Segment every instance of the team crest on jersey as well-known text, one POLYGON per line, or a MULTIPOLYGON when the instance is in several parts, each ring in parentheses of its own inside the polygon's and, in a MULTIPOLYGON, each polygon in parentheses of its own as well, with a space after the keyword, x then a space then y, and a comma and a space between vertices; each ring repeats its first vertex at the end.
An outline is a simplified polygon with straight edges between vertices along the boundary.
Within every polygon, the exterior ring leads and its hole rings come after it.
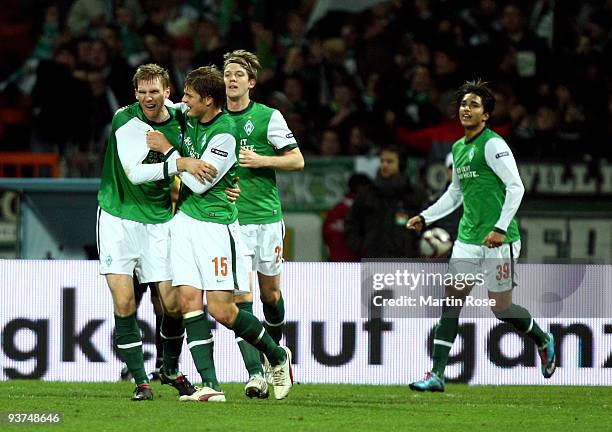
POLYGON ((244 129, 248 136, 253 132, 254 128, 254 127, 253 123, 249 120, 245 123, 244 128, 244 129))
POLYGON ((472 161, 473 158, 475 153, 475 148, 472 147, 469 151, 468 156, 469 161, 472 161))

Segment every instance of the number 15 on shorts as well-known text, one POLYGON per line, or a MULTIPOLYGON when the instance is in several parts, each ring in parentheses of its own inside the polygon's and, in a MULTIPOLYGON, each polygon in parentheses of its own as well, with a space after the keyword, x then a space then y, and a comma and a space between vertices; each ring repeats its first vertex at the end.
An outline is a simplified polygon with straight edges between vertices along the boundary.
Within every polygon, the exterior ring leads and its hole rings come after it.
POLYGON ((218 276, 224 277, 228 275, 228 266, 227 261, 228 261, 227 257, 215 257, 211 260, 214 264, 215 272, 215 277, 220 277, 218 276))

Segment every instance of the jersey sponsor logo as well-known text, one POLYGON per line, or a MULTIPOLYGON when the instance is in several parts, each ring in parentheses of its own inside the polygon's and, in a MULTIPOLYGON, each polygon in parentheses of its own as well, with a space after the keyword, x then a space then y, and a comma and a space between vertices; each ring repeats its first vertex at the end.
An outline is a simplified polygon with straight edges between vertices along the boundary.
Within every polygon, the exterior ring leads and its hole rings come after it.
POLYGON ((248 136, 252 133, 255 127, 251 121, 249 120, 245 123, 244 128, 244 129, 248 136))
POLYGON ((498 159, 502 157, 509 156, 509 152, 507 151, 503 151, 505 152, 501 152, 495 155, 495 158, 498 159))
POLYGON ((471 170, 470 164, 465 166, 456 168, 457 175, 459 179, 472 178, 479 177, 479 175, 475 170, 471 170))
POLYGON ((184 144, 188 155, 193 158, 199 159, 200 156, 196 151, 194 147, 192 142, 191 137, 187 136, 184 140, 184 144))
POLYGON ((240 140, 240 148, 243 149, 252 151, 256 151, 254 149, 254 145, 251 145, 247 144, 247 140, 248 139, 244 138, 240 140))
POLYGON ((212 147, 211 152, 219 156, 223 157, 227 157, 228 155, 228 153, 224 151, 217 148, 213 148, 212 147))

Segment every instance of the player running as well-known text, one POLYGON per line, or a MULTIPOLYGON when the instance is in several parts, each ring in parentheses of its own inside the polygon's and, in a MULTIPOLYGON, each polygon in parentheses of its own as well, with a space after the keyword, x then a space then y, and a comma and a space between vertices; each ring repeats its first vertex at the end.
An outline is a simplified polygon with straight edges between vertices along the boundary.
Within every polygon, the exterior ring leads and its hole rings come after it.
MULTIPOLYGON (((489 297, 497 303, 491 308, 496 318, 509 323, 536 343, 541 360, 541 372, 545 378, 550 378, 555 371, 556 361, 553 335, 542 330, 526 309, 512 302, 512 291, 514 287, 514 267, 520 252, 521 244, 518 226, 515 216, 521 202, 524 190, 514 157, 507 143, 487 126, 494 108, 495 98, 484 82, 465 82, 456 93, 459 118, 466 135, 452 145, 454 166, 452 181, 447 190, 433 205, 408 221, 407 228, 419 231, 426 225, 442 218, 451 213, 463 203, 464 213, 460 221, 458 237, 452 252, 450 271, 475 274, 482 273, 487 275, 485 280, 489 297)), ((433 369, 421 380, 410 384, 410 389, 418 391, 444 391, 444 372, 452 345, 456 337, 461 306, 444 306, 441 318, 435 329, 433 353, 433 369)), ((445 293, 447 297, 461 298, 468 294, 469 289, 461 290, 448 286, 445 293)))

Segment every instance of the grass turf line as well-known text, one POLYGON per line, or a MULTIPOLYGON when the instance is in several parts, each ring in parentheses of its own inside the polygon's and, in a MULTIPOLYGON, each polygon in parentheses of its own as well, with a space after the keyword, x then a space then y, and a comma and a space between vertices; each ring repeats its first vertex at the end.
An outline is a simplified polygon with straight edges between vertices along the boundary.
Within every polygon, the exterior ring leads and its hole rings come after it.
POLYGON ((64 421, 58 425, 7 425, 6 420, 2 425, 2 430, 112 431, 133 430, 173 430, 232 431, 236 430, 295 431, 380 431, 430 430, 440 427, 444 430, 468 431, 491 430, 497 431, 566 430, 610 431, 612 421, 612 387, 530 386, 483 386, 447 385, 446 393, 416 393, 403 386, 317 385, 295 385, 286 400, 250 400, 243 395, 243 384, 224 384, 223 388, 228 399, 227 403, 179 403, 174 389, 156 383, 152 384, 155 400, 151 402, 133 402, 128 400, 135 385, 128 383, 77 383, 12 380, 0 382, 0 412, 62 412, 64 421))

